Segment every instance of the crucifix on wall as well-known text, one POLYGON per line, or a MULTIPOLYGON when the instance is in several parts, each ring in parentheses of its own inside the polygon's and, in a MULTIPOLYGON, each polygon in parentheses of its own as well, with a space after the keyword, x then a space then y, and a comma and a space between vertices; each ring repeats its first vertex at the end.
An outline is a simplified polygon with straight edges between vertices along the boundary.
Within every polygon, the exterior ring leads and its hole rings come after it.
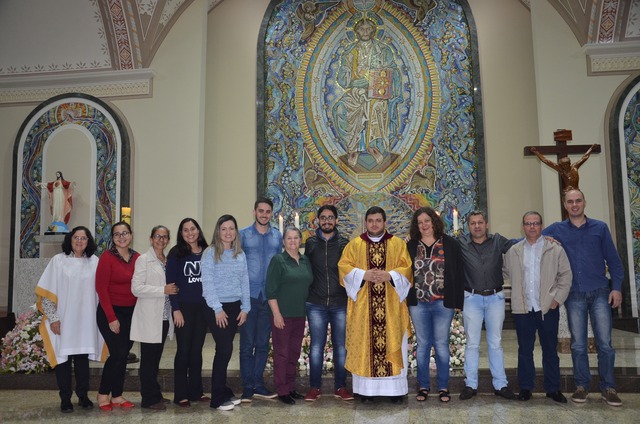
MULTIPOLYGON (((593 153, 599 153, 601 150, 600 145, 596 144, 590 145, 567 145, 567 141, 572 140, 572 134, 571 130, 562 129, 554 132, 554 136, 555 146, 525 146, 523 155, 528 156, 535 155, 544 163, 558 172, 560 185, 560 198, 567 191, 571 189, 579 189, 579 176, 578 169, 589 157, 593 153), (582 157, 573 164, 568 155, 584 153, 582 157), (553 154, 557 155, 558 162, 556 163, 544 156, 546 154, 553 154)), ((567 218, 567 213, 563 206, 561 200, 561 211, 563 220, 567 218)))

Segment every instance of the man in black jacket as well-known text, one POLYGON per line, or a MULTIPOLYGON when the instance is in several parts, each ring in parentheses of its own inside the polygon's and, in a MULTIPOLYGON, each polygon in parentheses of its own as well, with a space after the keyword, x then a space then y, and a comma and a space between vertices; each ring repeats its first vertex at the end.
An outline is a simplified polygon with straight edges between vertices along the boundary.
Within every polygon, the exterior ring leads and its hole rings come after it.
POLYGON ((310 288, 306 306, 310 332, 311 343, 309 359, 310 363, 310 389, 305 397, 305 401, 316 401, 321 395, 321 380, 324 358, 324 350, 327 339, 327 325, 331 323, 331 340, 333 347, 333 359, 335 370, 335 388, 334 396, 343 400, 353 400, 353 395, 346 387, 346 371, 344 367, 346 356, 345 342, 347 297, 345 289, 340 284, 338 273, 338 262, 344 248, 349 241, 345 238, 340 236, 336 227, 338 219, 337 209, 332 205, 325 205, 319 208, 317 216, 319 227, 315 235, 307 239, 305 246, 305 255, 311 260, 313 275, 313 282, 310 288))

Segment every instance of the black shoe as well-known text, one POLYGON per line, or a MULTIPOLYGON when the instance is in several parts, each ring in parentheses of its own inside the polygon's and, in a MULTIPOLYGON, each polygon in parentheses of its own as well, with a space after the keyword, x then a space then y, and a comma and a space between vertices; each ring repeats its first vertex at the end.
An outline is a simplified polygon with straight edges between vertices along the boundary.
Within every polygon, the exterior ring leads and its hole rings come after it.
POLYGON ((390 396, 389 399, 392 404, 401 404, 403 401, 404 396, 390 396))
POLYGON ((61 401, 61 407, 60 405, 61 412, 66 413, 70 413, 74 411, 74 408, 70 400, 65 400, 61 401))
POLYGON ((546 397, 550 398, 554 401, 560 403, 567 403, 567 399, 566 398, 561 392, 562 391, 554 391, 556 392, 552 392, 546 393, 546 397))
POLYGON ((289 395, 291 398, 301 400, 305 398, 305 396, 301 394, 294 390, 289 393, 289 395))
POLYGON ((466 400, 470 399, 477 394, 477 390, 472 388, 468 386, 465 386, 465 387, 460 394, 459 397, 460 400, 466 400))
POLYGON ((289 395, 279 395, 278 398, 280 401, 286 404, 291 405, 295 404, 295 400, 289 395))
POLYGON ((531 391, 526 389, 522 389, 518 395, 518 400, 522 401, 526 401, 530 400, 532 396, 532 392, 531 391))
POLYGON ((93 402, 86 396, 81 396, 80 398, 79 396, 78 406, 80 406, 84 409, 92 409, 94 406, 93 402))
POLYGON ((363 404, 369 404, 374 403, 374 397, 368 396, 359 395, 360 399, 363 404))
POLYGON ((515 394, 506 386, 499 390, 495 390, 494 393, 496 396, 500 396, 508 400, 515 400, 516 398, 515 394))

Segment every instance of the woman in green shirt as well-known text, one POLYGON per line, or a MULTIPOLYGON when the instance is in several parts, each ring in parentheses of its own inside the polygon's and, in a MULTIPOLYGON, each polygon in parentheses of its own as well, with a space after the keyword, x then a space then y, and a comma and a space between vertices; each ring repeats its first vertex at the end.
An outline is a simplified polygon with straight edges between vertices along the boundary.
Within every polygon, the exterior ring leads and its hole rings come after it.
POLYGON ((294 227, 286 228, 283 236, 285 249, 283 253, 273 256, 267 271, 266 294, 272 314, 272 340, 274 355, 274 381, 279 399, 284 403, 291 405, 295 403, 295 399, 305 398, 295 390, 295 382, 305 325, 305 303, 308 295, 308 291, 313 279, 310 261, 303 255, 299 253, 302 236, 300 230, 294 227))

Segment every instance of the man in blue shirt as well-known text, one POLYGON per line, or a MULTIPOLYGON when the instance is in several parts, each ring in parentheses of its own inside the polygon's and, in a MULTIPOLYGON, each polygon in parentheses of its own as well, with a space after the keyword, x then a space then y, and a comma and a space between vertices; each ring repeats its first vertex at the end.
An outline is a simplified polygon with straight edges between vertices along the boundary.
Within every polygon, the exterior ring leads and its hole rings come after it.
POLYGON ((577 388, 571 399, 578 404, 586 402, 591 377, 589 367, 587 345, 587 332, 588 318, 590 315, 598 352, 598 365, 602 398, 611 406, 623 405, 615 390, 614 371, 615 351, 612 346, 611 338, 612 328, 612 308, 618 308, 622 300, 621 288, 624 275, 624 269, 607 226, 604 222, 589 218, 584 213, 586 202, 583 193, 577 189, 571 189, 563 195, 563 205, 569 216, 567 220, 552 224, 543 231, 543 235, 553 237, 561 243, 567 254, 573 274, 571 290, 565 304, 571 336, 571 344, 574 378, 577 388), (609 280, 606 275, 607 267, 613 287, 609 288, 609 280))
POLYGON ((282 251, 282 236, 279 231, 270 225, 270 221, 273 215, 273 203, 270 199, 262 198, 255 202, 253 211, 255 222, 240 231, 240 237, 243 250, 246 256, 250 285, 251 309, 244 324, 240 328, 240 373, 244 387, 241 402, 251 402, 253 396, 270 399, 274 398, 278 395, 270 391, 265 387, 263 376, 268 356, 271 329, 269 308, 266 297, 266 272, 272 257, 282 251))

